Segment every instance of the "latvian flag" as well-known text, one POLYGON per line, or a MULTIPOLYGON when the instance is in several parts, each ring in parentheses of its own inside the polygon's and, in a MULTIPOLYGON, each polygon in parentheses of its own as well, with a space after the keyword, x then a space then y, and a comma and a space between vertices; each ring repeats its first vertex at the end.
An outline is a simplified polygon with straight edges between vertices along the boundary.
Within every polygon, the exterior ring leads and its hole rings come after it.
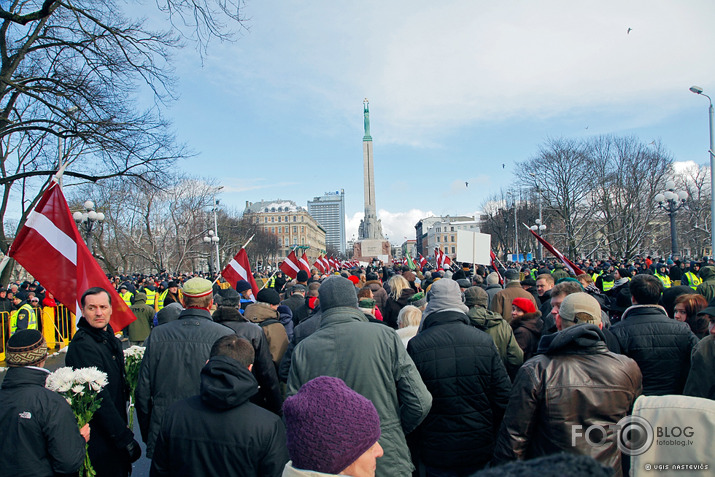
POLYGON ((297 274, 300 270, 299 260, 297 258, 294 249, 282 263, 279 268, 287 275, 293 279, 297 278, 297 274))
POLYGON ((251 284, 254 298, 258 293, 259 289, 253 277, 246 251, 242 248, 229 263, 221 273, 221 274, 231 286, 235 289, 236 285, 239 280, 245 280, 251 284))

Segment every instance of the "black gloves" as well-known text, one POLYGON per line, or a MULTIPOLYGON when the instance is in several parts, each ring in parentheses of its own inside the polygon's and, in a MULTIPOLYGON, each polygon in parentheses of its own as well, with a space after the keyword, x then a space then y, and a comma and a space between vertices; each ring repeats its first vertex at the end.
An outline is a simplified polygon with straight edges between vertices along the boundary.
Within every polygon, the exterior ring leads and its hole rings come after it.
POLYGON ((137 461, 141 456, 141 451, 140 444, 134 438, 125 448, 129 458, 130 463, 137 461))

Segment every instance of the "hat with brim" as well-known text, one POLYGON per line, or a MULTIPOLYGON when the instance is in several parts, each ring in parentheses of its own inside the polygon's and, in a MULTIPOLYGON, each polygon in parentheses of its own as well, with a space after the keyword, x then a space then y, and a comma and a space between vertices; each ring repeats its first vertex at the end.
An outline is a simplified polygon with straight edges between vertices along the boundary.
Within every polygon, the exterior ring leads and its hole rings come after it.
POLYGON ((209 295, 213 293, 212 282, 206 279, 199 277, 195 277, 185 282, 182 289, 182 293, 187 297, 196 298, 205 296, 209 295))

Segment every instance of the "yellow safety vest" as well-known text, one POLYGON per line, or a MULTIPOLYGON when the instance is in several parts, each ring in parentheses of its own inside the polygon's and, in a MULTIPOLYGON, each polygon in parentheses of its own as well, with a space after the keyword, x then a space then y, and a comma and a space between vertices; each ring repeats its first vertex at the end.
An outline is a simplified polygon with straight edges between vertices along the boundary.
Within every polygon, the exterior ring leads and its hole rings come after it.
POLYGON ((690 271, 684 273, 688 280, 689 285, 692 289, 696 289, 698 285, 699 285, 703 282, 702 281, 697 275, 690 271))
POLYGON ((19 309, 12 312, 10 318, 10 337, 17 331, 18 319, 19 312, 23 310, 27 311, 28 315, 28 320, 26 329, 38 329, 37 316, 35 310, 32 306, 28 304, 23 304, 19 309))
POLYGON ((161 294, 159 298, 158 306, 158 310, 159 310, 163 309, 164 305, 164 301, 168 293, 168 288, 161 293, 161 294))
POLYGON ((665 288, 670 288, 671 286, 671 281, 668 275, 661 275, 657 273, 655 273, 655 276, 662 281, 663 284, 665 288))
POLYGON ((133 296, 133 294, 131 292, 127 291, 124 293, 119 293, 119 295, 126 304, 127 306, 131 306, 132 305, 131 300, 133 296))
POLYGON ((275 275, 271 277, 266 286, 266 288, 274 288, 276 279, 275 275))
POLYGON ((155 290, 147 289, 149 288, 144 288, 143 291, 146 295, 147 297, 146 304, 149 306, 153 307, 154 305, 157 293, 155 290))
POLYGON ((602 280, 602 283, 603 291, 606 292, 612 289, 614 285, 615 282, 614 281, 610 281, 602 280))

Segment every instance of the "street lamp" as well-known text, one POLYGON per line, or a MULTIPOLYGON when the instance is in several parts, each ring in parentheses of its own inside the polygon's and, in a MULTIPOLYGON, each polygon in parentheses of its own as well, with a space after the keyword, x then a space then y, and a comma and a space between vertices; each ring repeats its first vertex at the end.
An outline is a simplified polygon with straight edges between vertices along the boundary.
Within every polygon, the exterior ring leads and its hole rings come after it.
POLYGON ((218 245, 220 238, 215 234, 213 230, 208 230, 208 235, 203 237, 203 241, 209 245, 209 275, 213 274, 211 263, 212 263, 211 256, 211 244, 215 243, 216 249, 216 266, 218 267, 219 262, 218 261, 218 245))
POLYGON ((94 201, 88 200, 83 203, 84 211, 77 211, 73 213, 73 218, 77 223, 79 228, 84 234, 87 246, 92 254, 92 231, 96 223, 105 221, 105 215, 101 212, 96 212, 94 201))
POLYGON ((687 191, 675 191, 675 181, 667 181, 665 187, 666 187, 666 191, 660 193, 655 196, 655 200, 658 204, 658 207, 664 210, 668 213, 670 219, 671 239, 671 256, 674 257, 679 253, 678 249, 676 223, 675 218, 677 211, 684 207, 688 196, 687 191))
MULTIPOLYGON (((546 229, 546 225, 542 224, 541 218, 535 220, 535 224, 530 227, 531 230, 542 235, 546 229)), ((538 252, 538 259, 539 261, 543 260, 543 254, 542 245, 539 241, 538 252)))
POLYGON ((696 86, 692 86, 688 89, 694 93, 707 98, 709 102, 709 130, 710 146, 709 150, 711 174, 711 226, 710 230, 711 238, 711 257, 715 252, 715 133, 713 129, 713 118, 714 114, 712 101, 710 97, 703 93, 703 88, 696 86))

